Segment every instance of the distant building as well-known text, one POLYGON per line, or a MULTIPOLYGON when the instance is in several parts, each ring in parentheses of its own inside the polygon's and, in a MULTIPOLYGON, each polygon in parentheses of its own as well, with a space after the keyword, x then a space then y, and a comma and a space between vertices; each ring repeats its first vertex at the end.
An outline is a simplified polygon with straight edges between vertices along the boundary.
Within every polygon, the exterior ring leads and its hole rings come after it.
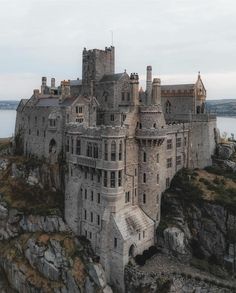
POLYGON ((24 152, 26 156, 35 155, 46 158, 51 162, 57 162, 58 158, 64 157, 68 165, 68 172, 66 176, 65 201, 65 217, 68 224, 77 235, 83 235, 89 239, 104 268, 109 282, 121 291, 124 290, 123 278, 124 268, 130 257, 140 254, 154 244, 156 240, 155 232, 160 220, 161 195, 170 184, 171 180, 178 170, 184 167, 193 168, 202 168, 212 163, 211 157, 215 151, 216 117, 205 113, 206 91, 199 73, 196 83, 187 85, 168 85, 162 86, 159 78, 152 79, 152 68, 148 65, 146 91, 139 90, 139 77, 137 73, 115 73, 115 47, 102 49, 83 50, 83 68, 82 79, 62 81, 59 87, 55 87, 55 79, 48 87, 46 77, 42 78, 41 91, 35 89, 31 98, 20 102, 17 110, 16 133, 21 134, 24 144, 24 152))

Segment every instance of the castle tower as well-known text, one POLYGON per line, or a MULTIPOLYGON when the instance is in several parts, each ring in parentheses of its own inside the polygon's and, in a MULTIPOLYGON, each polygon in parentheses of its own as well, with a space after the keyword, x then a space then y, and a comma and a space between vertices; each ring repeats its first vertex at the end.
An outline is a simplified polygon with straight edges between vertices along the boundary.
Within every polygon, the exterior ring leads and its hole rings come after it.
POLYGON ((155 105, 161 105, 161 80, 159 78, 155 78, 153 79, 152 88, 152 104, 155 105))
POLYGON ((133 105, 138 105, 139 103, 139 77, 137 73, 131 73, 130 78, 130 82, 131 96, 131 100, 133 105))
POLYGON ((70 81, 67 81, 65 80, 61 82, 61 94, 59 99, 59 103, 62 103, 69 95, 70 97, 70 81))
POLYGON ((146 79, 146 103, 147 105, 151 105, 152 95, 152 66, 147 66, 146 79))
POLYGON ((204 113, 205 111, 206 94, 206 90, 202 81, 201 78, 200 72, 199 71, 197 81, 195 85, 195 89, 196 105, 196 112, 197 114, 204 113))
POLYGON ((86 48, 84 48, 83 52, 82 79, 83 85, 90 87, 91 80, 92 81, 99 81, 104 75, 113 74, 114 74, 115 70, 115 49, 112 45, 111 47, 106 47, 105 50, 94 49, 92 50, 86 50, 86 48))
POLYGON ((51 88, 55 88, 55 78, 51 78, 51 88))

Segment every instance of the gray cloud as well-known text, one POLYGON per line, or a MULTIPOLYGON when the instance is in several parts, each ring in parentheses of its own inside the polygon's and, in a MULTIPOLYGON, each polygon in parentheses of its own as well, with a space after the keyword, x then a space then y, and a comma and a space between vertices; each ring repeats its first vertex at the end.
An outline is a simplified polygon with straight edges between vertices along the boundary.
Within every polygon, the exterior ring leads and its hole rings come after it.
MULTIPOLYGON (((147 64, 151 64, 156 75, 160 75, 163 83, 174 82, 193 82, 199 69, 201 70, 208 89, 208 98, 235 98, 236 64, 236 17, 235 19, 236 5, 234 0, 164 0, 121 0, 117 1, 111 0, 65 0, 0 0, 1 7, 0 14, 0 84, 1 88, 0 99, 24 97, 30 96, 33 87, 39 87, 41 75, 54 76, 58 79, 75 78, 81 76, 81 53, 84 46, 88 48, 103 48, 111 43, 111 30, 113 31, 116 50, 116 67, 118 71, 138 72, 141 76, 145 75, 145 68, 147 64)), ((143 77, 140 83, 144 84, 143 77)))

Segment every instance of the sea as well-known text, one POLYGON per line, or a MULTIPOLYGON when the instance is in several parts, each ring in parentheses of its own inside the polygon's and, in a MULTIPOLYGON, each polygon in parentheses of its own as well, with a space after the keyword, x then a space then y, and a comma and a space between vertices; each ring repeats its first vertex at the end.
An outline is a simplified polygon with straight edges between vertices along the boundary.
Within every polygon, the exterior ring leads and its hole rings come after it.
MULTIPOLYGON (((14 110, 0 110, 0 138, 10 137, 14 135, 14 131, 16 115, 16 111, 14 110)), ((221 135, 225 135, 229 137, 233 134, 236 139, 236 117, 217 117, 217 127, 219 128, 221 135)))

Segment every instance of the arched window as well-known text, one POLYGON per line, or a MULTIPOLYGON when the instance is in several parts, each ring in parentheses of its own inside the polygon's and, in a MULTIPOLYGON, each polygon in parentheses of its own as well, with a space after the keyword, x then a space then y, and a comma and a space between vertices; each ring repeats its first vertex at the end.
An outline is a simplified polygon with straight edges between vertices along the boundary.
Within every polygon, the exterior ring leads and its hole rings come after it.
POLYGON ((121 162, 122 158, 122 149, 123 149, 122 145, 122 141, 120 141, 119 146, 119 159, 121 162))
POLYGON ((168 100, 165 105, 165 109, 167 114, 170 114, 171 112, 171 104, 168 100))
POLYGON ((77 138, 76 145, 76 154, 79 155, 81 154, 81 143, 80 139, 77 138))
POLYGON ((49 146, 49 153, 56 153, 56 141, 53 139, 51 139, 49 146))
POLYGON ((116 159, 116 142, 114 141, 112 141, 111 146, 111 161, 115 161, 116 159))
POLYGON ((156 123, 154 123, 153 126, 153 128, 156 128, 156 123))

